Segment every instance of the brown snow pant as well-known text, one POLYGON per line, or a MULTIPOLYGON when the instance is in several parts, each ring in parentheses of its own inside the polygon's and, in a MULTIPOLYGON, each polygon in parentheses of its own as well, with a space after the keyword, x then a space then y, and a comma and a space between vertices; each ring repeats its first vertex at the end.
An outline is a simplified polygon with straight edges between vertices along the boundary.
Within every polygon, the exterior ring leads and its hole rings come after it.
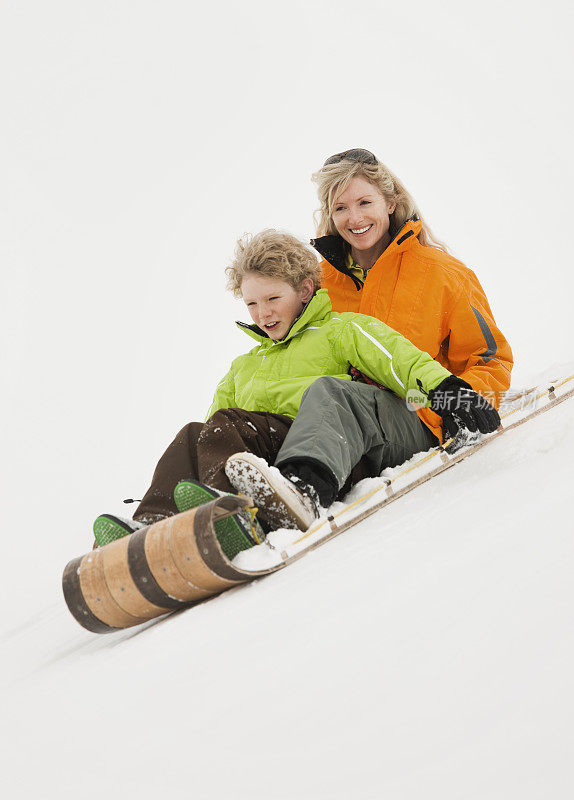
MULTIPOLYGON (((287 415, 248 411, 236 408, 218 410, 206 423, 192 422, 183 427, 161 457, 155 469, 151 484, 133 516, 135 520, 148 524, 178 513, 173 497, 175 487, 179 481, 187 479, 197 480, 211 487, 227 492, 236 492, 228 480, 224 469, 227 458, 237 452, 251 452, 264 459, 270 464, 274 464, 293 421, 287 415)), ((373 474, 368 456, 364 456, 353 468, 338 496, 343 496, 355 483, 373 474)))
POLYGON ((228 480, 224 470, 227 458, 238 452, 251 452, 273 464, 292 423, 287 415, 254 412, 234 408, 220 409, 204 423, 192 422, 182 428, 159 460, 149 488, 133 516, 135 520, 146 523, 179 513, 173 498, 174 489, 179 481, 187 479, 197 480, 211 487, 227 492, 236 492, 228 480))

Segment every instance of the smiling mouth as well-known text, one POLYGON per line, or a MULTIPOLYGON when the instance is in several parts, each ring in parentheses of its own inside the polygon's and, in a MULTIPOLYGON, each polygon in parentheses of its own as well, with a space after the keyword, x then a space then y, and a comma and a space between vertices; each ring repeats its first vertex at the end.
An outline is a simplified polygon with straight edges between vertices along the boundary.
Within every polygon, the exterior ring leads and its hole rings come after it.
POLYGON ((352 234, 357 235, 361 235, 365 233, 372 228, 372 224, 371 224, 362 228, 356 229, 350 229, 352 234))
POLYGON ((274 323, 265 324, 263 327, 267 330, 272 330, 280 323, 278 322, 272 322, 274 323))

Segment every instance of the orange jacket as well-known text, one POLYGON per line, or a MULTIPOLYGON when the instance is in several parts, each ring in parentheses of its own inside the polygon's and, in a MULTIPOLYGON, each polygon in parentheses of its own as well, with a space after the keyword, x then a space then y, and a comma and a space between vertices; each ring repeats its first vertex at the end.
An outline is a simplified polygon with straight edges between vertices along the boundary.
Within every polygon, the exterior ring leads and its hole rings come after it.
MULTIPOLYGON (((421 229, 421 222, 415 217, 406 223, 369 271, 363 286, 350 272, 348 266, 348 247, 340 236, 327 236, 311 241, 323 258, 323 285, 328 291, 334 311, 354 311, 373 316, 401 333, 420 349, 428 353, 451 372, 465 380, 495 406, 499 406, 502 393, 508 389, 513 361, 510 346, 496 325, 486 296, 474 272, 453 257, 434 247, 421 246, 417 237, 421 229)), ((442 443, 441 418, 429 409, 423 409, 417 413, 442 443)))

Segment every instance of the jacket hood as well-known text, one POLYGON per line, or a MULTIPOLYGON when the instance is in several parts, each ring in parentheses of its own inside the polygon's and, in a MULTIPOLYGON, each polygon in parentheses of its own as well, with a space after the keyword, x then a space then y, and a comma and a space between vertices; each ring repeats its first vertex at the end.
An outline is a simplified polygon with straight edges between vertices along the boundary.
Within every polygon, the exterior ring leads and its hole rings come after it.
POLYGON ((332 310, 331 302, 326 289, 319 289, 304 307, 299 315, 294 321, 286 335, 280 340, 275 341, 257 325, 244 323, 240 321, 236 321, 236 325, 257 341, 261 343, 282 344, 288 341, 306 327, 312 322, 324 319, 332 310))
MULTIPOLYGON (((350 245, 338 234, 311 239, 310 243, 326 261, 338 271, 346 275, 352 279, 358 291, 362 289, 362 282, 350 272, 347 263, 350 245)), ((395 251, 400 251, 408 249, 423 227, 417 215, 407 220, 383 253, 381 257, 395 251)))

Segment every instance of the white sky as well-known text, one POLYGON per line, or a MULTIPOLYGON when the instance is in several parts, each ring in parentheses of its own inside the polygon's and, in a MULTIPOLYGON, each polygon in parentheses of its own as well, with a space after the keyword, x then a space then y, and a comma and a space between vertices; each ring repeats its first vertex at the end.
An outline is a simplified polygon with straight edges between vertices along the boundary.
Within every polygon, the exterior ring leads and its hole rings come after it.
POLYGON ((160 452, 187 421, 204 418, 214 387, 233 357, 251 345, 232 323, 246 312, 224 292, 224 271, 238 235, 266 227, 282 227, 304 238, 312 237, 315 194, 309 176, 330 153, 352 146, 370 147, 404 180, 438 237, 479 274, 499 324, 515 349, 517 386, 550 364, 571 361, 570 324, 573 285, 570 241, 573 120, 572 5, 560 2, 411 2, 407 3, 319 1, 212 3, 87 0, 0 2, 0 259, 2 270, 2 445, 7 530, 17 531, 9 545, 19 557, 41 553, 46 560, 45 581, 90 540, 91 521, 100 512, 118 510, 118 499, 143 495, 160 452), (61 530, 45 534, 46 519, 58 519, 61 530))

